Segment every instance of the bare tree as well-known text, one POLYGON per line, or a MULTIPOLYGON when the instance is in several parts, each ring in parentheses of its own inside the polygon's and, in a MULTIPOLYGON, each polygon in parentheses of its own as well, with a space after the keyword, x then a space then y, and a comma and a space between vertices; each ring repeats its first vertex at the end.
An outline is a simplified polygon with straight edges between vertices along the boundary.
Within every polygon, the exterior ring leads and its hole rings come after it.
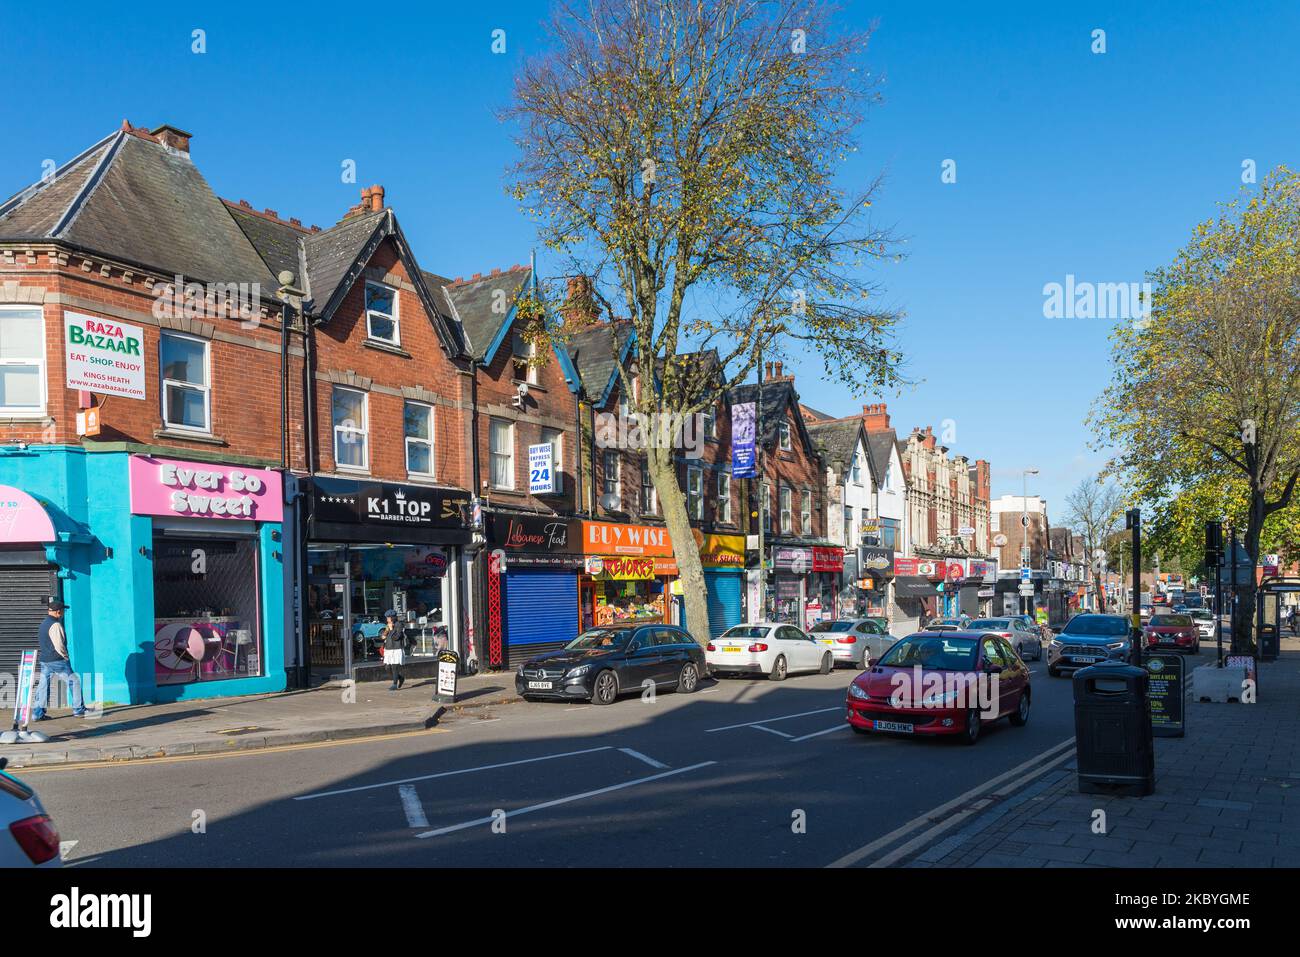
POLYGON ((1082 537, 1090 571, 1090 576, 1098 597, 1098 611, 1106 611, 1105 583, 1097 575, 1099 562, 1094 553, 1105 548, 1108 540, 1119 529, 1125 500, 1119 488, 1096 476, 1082 480, 1066 499, 1067 511, 1065 521, 1072 531, 1082 537))
MULTIPOLYGON (((765 359, 813 349, 822 356, 827 376, 863 394, 897 384, 900 355, 888 347, 898 313, 883 304, 865 269, 892 251, 890 236, 866 221, 876 181, 845 190, 838 186, 839 168, 856 151, 854 132, 877 84, 864 61, 868 34, 839 29, 833 8, 814 0, 587 0, 557 7, 548 26, 553 50, 523 66, 505 119, 516 124, 520 159, 512 171, 511 193, 537 218, 545 244, 567 258, 571 272, 591 277, 593 297, 633 329, 634 347, 625 358, 615 353, 620 381, 644 436, 674 435, 681 420, 711 408, 765 359), (715 352, 718 362, 696 362, 685 353, 715 352), (632 389, 635 371, 646 388, 632 389)), ((676 472, 674 443, 651 442, 645 454, 682 576, 688 623, 697 640, 708 641, 707 604, 702 568, 676 472)))

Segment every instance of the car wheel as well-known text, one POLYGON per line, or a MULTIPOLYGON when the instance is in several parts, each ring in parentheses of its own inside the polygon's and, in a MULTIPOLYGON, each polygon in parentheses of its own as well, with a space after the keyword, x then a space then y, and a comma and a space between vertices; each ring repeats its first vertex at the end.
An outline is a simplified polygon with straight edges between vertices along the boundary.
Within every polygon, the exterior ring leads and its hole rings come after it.
POLYGON ((787 675, 787 664, 783 655, 779 655, 774 662, 773 667, 769 675, 769 679, 773 681, 781 681, 785 679, 787 675))
POLYGON ((593 687, 593 691, 591 700, 593 705, 608 705, 613 703, 618 695, 618 680, 613 670, 604 670, 597 675, 593 687))
POLYGON ((1027 689, 1020 697, 1016 711, 1010 715, 1010 723, 1015 726, 1020 727, 1025 725, 1029 716, 1030 702, 1030 694, 1027 689))
POLYGON ((1200 655, 1200 642, 1199 637, 1194 644, 1192 650, 1194 655, 1200 655))
POLYGON ((523 700, 527 702, 535 702, 538 700, 536 696, 528 695, 522 695, 523 700))
POLYGON ((1049 666, 1047 670, 1050 677, 1060 677, 1061 673, 1059 669, 1049 666))
POLYGON ((680 693, 691 693, 695 691, 698 686, 699 676, 698 671, 694 663, 687 662, 682 669, 676 687, 676 691, 680 693))
POLYGON ((824 675, 830 673, 834 668, 834 663, 832 655, 830 653, 826 653, 823 657, 821 664, 820 673, 824 675))
POLYGON ((970 746, 976 744, 979 738, 981 729, 981 722, 980 710, 973 708, 968 710, 962 737, 963 744, 970 746))

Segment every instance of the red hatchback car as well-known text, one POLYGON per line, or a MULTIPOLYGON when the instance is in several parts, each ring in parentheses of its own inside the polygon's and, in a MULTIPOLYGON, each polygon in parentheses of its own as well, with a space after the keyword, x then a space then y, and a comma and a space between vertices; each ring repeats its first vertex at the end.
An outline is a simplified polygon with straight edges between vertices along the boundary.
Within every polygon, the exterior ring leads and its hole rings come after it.
POLYGON ((1029 669, 1004 638, 984 632, 948 631, 936 633, 920 632, 897 642, 880 661, 861 673, 849 686, 846 699, 846 721, 859 733, 883 732, 916 735, 958 735, 967 744, 976 744, 983 724, 1008 716, 1013 725, 1022 726, 1027 722, 1031 698, 1029 669))
POLYGON ((1154 614, 1147 625, 1143 628, 1145 642, 1148 647, 1157 647, 1181 650, 1198 654, 1200 650, 1200 632, 1191 616, 1180 614, 1154 614))

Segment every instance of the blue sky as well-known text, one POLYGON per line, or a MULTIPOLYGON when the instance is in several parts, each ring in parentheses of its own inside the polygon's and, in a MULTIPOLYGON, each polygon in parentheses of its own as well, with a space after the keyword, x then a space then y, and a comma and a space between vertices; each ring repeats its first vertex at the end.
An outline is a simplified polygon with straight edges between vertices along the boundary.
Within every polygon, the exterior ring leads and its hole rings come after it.
MULTIPOLYGON (((1254 160, 1260 174, 1280 163, 1300 164, 1299 82, 1294 69, 1300 4, 1262 2, 1240 10, 1211 3, 981 5, 850 0, 843 15, 857 25, 877 21, 870 64, 885 77, 883 104, 869 113, 849 177, 887 176, 875 213, 907 240, 907 259, 878 270, 891 302, 908 312, 900 339, 915 386, 885 399, 900 433, 926 424, 953 430, 953 450, 992 461, 995 493, 1019 493, 1022 468, 1041 468, 1029 491, 1045 494, 1057 519, 1070 489, 1101 463, 1083 423, 1091 402, 1109 378, 1107 320, 1043 318, 1043 286, 1072 274, 1081 282, 1134 282, 1175 253, 1194 225, 1240 189, 1243 160, 1254 160), (1092 30, 1106 30, 1106 53, 1092 53, 1092 30), (957 182, 940 181, 946 159, 956 161, 957 182)), ((192 154, 219 195, 328 227, 357 199, 359 186, 382 182, 424 267, 453 277, 525 261, 537 238, 501 187, 514 148, 494 112, 507 102, 518 57, 539 49, 545 3, 496 0, 477 4, 216 5, 178 11, 176 4, 6 6, 0 64, 10 92, 0 106, 7 147, 0 151, 0 193, 7 195, 40 176, 42 160, 64 161, 129 118, 136 125, 172 124, 194 133, 192 154), (358 184, 340 182, 340 163, 357 162, 358 184), (507 53, 491 53, 491 31, 506 29, 507 53), (190 52, 194 29, 206 30, 207 53, 190 52)), ((816 378, 821 365, 811 360, 795 371, 806 403, 841 415, 866 402, 816 378)))

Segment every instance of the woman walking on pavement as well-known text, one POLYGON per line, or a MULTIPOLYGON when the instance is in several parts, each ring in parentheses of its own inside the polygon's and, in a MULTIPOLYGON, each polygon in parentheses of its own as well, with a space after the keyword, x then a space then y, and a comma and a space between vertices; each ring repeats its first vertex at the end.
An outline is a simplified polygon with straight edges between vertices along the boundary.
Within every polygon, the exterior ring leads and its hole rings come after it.
POLYGON ((398 691, 404 683, 404 678, 401 672, 401 667, 404 662, 405 639, 404 630, 398 622, 396 612, 390 609, 385 614, 386 622, 382 633, 384 649, 384 664, 390 667, 392 675, 392 682, 388 691, 398 691))

